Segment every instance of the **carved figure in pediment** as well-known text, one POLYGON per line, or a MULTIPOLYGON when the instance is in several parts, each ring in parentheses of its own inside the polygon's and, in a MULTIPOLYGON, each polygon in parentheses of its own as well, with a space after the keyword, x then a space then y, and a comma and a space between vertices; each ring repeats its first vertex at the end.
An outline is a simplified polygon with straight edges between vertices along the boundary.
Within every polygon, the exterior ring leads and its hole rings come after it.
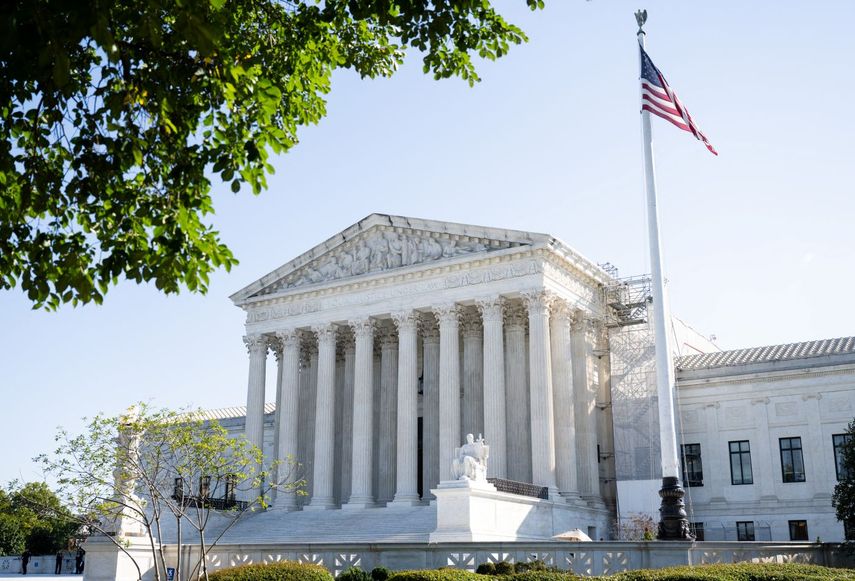
POLYGON ((421 257, 421 261, 436 260, 443 256, 443 248, 437 240, 431 237, 426 237, 421 239, 420 247, 421 257))
POLYGON ((369 269, 371 271, 383 270, 386 265, 386 258, 389 252, 389 245, 387 240, 382 235, 369 241, 369 245, 371 249, 369 269))
POLYGON ((394 268, 402 266, 405 244, 401 237, 394 233, 387 234, 389 251, 387 255, 386 266, 388 268, 394 268))
POLYGON ((337 267, 336 278, 347 276, 353 274, 354 258, 352 254, 348 252, 344 252, 339 257, 337 261, 337 267))
POLYGON ((420 262, 420 259, 418 245, 416 239, 412 236, 403 236, 403 265, 411 265, 420 262))
POLYGON ((353 275, 359 275, 368 272, 370 264, 371 249, 364 242, 360 242, 354 252, 354 259, 351 271, 353 275))
POLYGON ((317 271, 322 281, 330 280, 336 277, 339 269, 336 259, 333 259, 323 263, 319 266, 317 271))

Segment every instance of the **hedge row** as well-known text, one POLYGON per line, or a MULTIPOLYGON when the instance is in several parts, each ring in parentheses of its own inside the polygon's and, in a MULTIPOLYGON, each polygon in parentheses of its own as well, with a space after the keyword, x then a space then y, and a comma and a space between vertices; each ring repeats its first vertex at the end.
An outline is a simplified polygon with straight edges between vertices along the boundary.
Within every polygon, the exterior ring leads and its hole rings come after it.
MULTIPOLYGON (((649 570, 629 571, 597 579, 613 581, 855 581, 855 570, 830 568, 813 565, 789 564, 764 564, 741 563, 733 564, 706 565, 691 567, 686 566, 649 570)), ((572 572, 553 569, 536 569, 518 573, 496 574, 480 574, 458 569, 418 570, 391 573, 386 568, 378 568, 370 573, 354 568, 342 573, 338 578, 343 581, 567 581, 578 579, 572 572)), ((287 562, 280 562, 266 565, 248 565, 216 571, 209 576, 210 581, 333 581, 332 575, 322 566, 287 562)))
POLYGON ((612 581, 855 581, 855 571, 848 569, 837 569, 813 565, 791 564, 769 564, 739 563, 696 566, 692 567, 686 566, 649 570, 629 571, 602 578, 612 581))

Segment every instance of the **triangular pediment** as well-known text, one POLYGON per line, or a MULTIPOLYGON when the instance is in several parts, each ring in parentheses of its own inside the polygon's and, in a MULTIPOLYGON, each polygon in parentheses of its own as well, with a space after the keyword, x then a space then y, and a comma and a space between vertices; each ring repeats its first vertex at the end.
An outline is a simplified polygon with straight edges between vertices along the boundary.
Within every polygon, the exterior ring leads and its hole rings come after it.
POLYGON ((373 214, 286 264, 232 296, 232 300, 238 304, 252 298, 266 296, 299 288, 320 285, 351 278, 361 277, 455 259, 462 256, 493 252, 520 246, 528 246, 549 240, 546 235, 410 218, 373 214))

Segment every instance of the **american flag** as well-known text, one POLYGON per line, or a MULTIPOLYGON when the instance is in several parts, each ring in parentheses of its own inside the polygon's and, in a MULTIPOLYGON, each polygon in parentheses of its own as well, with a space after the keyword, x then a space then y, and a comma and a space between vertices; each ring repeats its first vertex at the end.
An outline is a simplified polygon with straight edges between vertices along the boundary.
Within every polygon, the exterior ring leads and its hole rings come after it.
POLYGON ((687 110, 680 101, 660 71, 653 63, 643 47, 639 46, 641 53, 641 108, 668 121, 682 130, 692 133, 698 140, 702 141, 709 151, 715 155, 719 155, 706 137, 699 129, 687 110))

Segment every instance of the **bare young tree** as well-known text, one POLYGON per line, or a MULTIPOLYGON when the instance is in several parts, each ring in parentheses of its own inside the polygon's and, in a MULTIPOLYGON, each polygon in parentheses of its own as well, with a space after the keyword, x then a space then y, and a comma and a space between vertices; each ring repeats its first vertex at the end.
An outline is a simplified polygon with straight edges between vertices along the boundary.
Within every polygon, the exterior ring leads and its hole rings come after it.
POLYGON ((150 549, 156 581, 166 580, 168 539, 165 528, 169 518, 175 522, 176 578, 180 579, 185 566, 190 569, 189 578, 207 579, 207 555, 229 529, 247 514, 267 508, 275 493, 303 494, 304 481, 297 479, 299 466, 292 457, 283 462, 265 462, 261 450, 242 437, 232 437, 217 421, 205 420, 200 413, 155 408, 140 402, 121 415, 113 417, 100 414, 91 419, 83 433, 74 436, 61 428, 56 437, 58 447, 54 452, 37 458, 57 482, 60 495, 85 526, 112 542, 131 559, 141 578, 144 572, 128 547, 131 538, 145 538, 150 549), (198 543, 198 557, 184 564, 185 546, 198 543), (215 521, 217 526, 210 539, 206 533, 215 521), (184 527, 189 527, 190 535, 184 535, 184 527))

